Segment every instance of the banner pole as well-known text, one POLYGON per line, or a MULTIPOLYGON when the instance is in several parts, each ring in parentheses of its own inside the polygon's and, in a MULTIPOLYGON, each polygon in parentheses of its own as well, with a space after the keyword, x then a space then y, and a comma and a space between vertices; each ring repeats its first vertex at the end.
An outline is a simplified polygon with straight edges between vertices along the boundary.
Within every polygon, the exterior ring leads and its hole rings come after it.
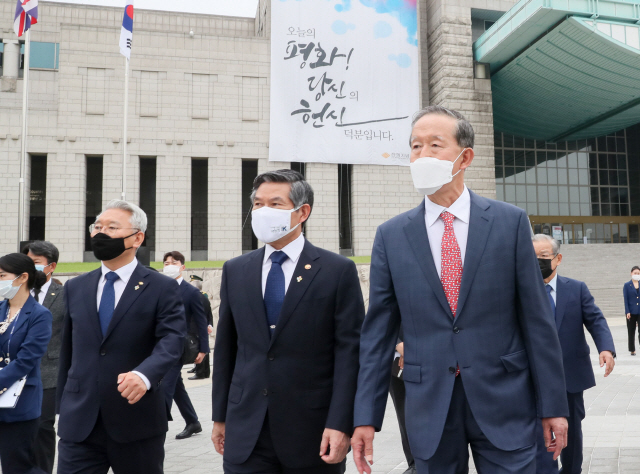
POLYGON ((127 148, 127 130, 128 108, 129 75, 129 58, 125 58, 125 82, 124 105, 124 114, 123 145, 122 177, 122 190, 121 199, 126 201, 126 180, 127 148))
POLYGON ((26 31, 25 46, 25 53, 23 69, 24 69, 23 78, 23 91, 21 144, 20 165, 19 192, 19 196, 17 244, 18 252, 20 251, 20 242, 25 240, 24 224, 25 216, 25 185, 27 138, 27 127, 28 123, 27 119, 28 105, 28 88, 30 53, 30 29, 26 31))

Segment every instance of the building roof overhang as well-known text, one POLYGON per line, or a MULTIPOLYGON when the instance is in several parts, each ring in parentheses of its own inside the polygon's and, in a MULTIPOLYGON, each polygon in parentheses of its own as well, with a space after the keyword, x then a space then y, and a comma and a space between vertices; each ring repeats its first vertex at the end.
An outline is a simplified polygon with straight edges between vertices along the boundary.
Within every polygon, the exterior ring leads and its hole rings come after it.
POLYGON ((550 141, 585 138, 604 135, 640 122, 640 5, 620 0, 521 0, 480 37, 473 45, 475 61, 490 64, 493 99, 494 126, 495 130, 519 136, 550 141))

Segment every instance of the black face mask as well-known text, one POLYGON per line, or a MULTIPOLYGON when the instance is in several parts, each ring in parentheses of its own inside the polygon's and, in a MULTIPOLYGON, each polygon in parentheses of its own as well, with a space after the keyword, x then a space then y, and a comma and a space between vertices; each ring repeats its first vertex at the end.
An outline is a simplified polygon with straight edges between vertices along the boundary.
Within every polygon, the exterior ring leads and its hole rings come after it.
POLYGON ((137 234, 137 232, 125 237, 113 238, 99 231, 95 236, 91 237, 91 247, 95 257, 101 261, 107 261, 112 260, 120 256, 123 252, 132 248, 132 247, 126 249, 124 241, 127 238, 137 234))
POLYGON ((554 270, 552 268, 551 263, 555 256, 551 259, 544 259, 538 258, 538 260, 543 279, 547 278, 552 274, 554 270))

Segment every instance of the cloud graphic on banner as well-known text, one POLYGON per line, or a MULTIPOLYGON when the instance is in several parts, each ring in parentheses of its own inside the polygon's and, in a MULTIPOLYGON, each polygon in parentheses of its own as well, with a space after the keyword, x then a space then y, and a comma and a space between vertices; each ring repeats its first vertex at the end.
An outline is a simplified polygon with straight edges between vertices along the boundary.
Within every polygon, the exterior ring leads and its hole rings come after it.
POLYGON ((388 56, 388 59, 397 63, 399 67, 403 68, 407 68, 410 67, 411 63, 411 59, 407 54, 403 54, 395 55, 392 54, 388 56))
POLYGON ((378 21, 374 26, 374 38, 385 38, 389 37, 392 33, 392 28, 390 24, 384 21, 378 21))
POLYGON ((332 31, 337 34, 341 35, 347 33, 348 30, 355 30, 355 25, 350 23, 348 23, 348 24, 341 20, 338 20, 334 21, 331 27, 332 31))
POLYGON ((351 8, 351 0, 342 0, 340 1, 343 2, 338 4, 334 7, 337 12, 345 12, 350 10, 351 8))
POLYGON ((402 25, 406 28, 408 34, 407 41, 412 45, 417 46, 417 0, 360 0, 361 4, 367 7, 374 8, 377 13, 382 14, 389 14, 398 19, 402 25))

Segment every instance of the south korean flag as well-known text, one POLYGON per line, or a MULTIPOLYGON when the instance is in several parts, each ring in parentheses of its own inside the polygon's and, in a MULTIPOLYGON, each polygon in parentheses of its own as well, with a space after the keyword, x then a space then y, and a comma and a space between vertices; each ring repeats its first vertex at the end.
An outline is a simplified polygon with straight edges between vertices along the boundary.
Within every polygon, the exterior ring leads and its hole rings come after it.
POLYGON ((132 43, 133 17, 134 10, 133 5, 133 0, 131 0, 129 4, 125 7, 124 11, 124 15, 122 25, 119 45, 121 54, 130 59, 132 43))

